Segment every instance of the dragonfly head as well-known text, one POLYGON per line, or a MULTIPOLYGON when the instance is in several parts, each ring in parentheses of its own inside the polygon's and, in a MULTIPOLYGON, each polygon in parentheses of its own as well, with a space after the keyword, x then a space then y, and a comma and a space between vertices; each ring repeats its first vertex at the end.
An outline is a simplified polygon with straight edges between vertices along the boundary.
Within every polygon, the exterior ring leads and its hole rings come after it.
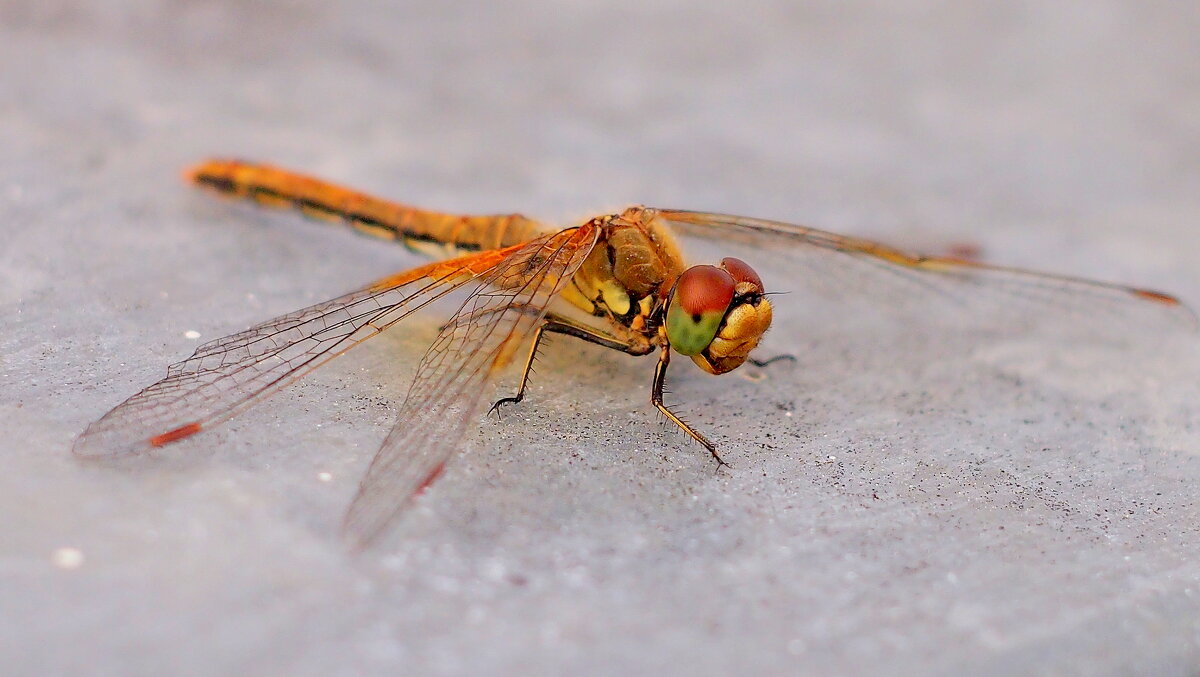
POLYGON ((691 357, 698 366, 711 374, 724 374, 740 366, 748 357, 770 325, 772 317, 772 308, 765 296, 761 279, 749 265, 738 259, 729 257, 722 260, 720 266, 700 265, 689 268, 676 281, 668 301, 665 325, 668 340, 677 353, 691 357))

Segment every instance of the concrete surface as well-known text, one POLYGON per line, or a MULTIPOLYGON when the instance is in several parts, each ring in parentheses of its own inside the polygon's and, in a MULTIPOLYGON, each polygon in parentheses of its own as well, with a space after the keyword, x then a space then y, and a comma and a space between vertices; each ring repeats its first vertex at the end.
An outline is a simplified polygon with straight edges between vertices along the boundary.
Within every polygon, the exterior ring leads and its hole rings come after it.
POLYGON ((178 181, 180 168, 210 155, 234 155, 294 166, 422 205, 465 211, 517 210, 560 222, 633 202, 785 218, 935 250, 977 246, 988 260, 1162 287, 1200 303, 1200 12, 1194 2, 1020 2, 744 3, 714 10, 688 2, 447 4, 122 2, 0 3, 0 671, 7 675, 281 675, 434 674, 1185 675, 1200 672, 1200 393, 1196 338, 1134 311, 1080 302, 1025 305, 1000 292, 983 313, 865 276, 803 266, 764 252, 761 273, 783 295, 767 351, 796 353, 798 363, 714 380, 683 363, 673 374, 674 401, 723 446, 734 469, 717 475, 702 452, 660 423, 646 405, 652 364, 560 341, 549 349, 527 404, 500 421, 480 420, 450 471, 377 549, 352 557, 338 540, 337 523, 439 318, 427 317, 374 342, 220 429, 152 456, 109 465, 79 463, 67 450, 83 427, 208 339, 333 295, 419 261, 405 252, 339 230, 198 195, 178 181), (1007 318, 1050 315, 1035 331, 1007 318))

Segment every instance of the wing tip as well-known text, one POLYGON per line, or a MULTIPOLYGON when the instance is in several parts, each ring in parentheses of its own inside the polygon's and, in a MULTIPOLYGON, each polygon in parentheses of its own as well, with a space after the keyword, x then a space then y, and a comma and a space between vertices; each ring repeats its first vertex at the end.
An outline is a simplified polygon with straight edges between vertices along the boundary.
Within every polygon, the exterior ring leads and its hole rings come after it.
POLYGON ((105 430, 97 428, 98 421, 88 426, 81 434, 76 437, 71 447, 71 453, 78 458, 87 460, 109 458, 119 455, 125 449, 130 448, 130 445, 115 443, 105 434, 105 430))
POLYGON ((1170 309, 1193 331, 1200 330, 1200 317, 1195 310, 1176 296, 1156 290, 1140 288, 1130 288, 1129 292, 1138 299, 1148 301, 1170 309))
POLYGON ((132 441, 115 435, 113 430, 94 430, 90 428, 77 437, 71 448, 72 454, 81 459, 100 459, 116 457, 128 453, 139 453, 151 449, 155 449, 196 434, 204 428, 200 422, 191 422, 150 438, 140 438, 132 441))
POLYGON ((432 468, 416 485, 405 501, 385 511, 371 511, 366 508, 361 489, 359 495, 354 499, 343 520, 342 535, 350 550, 357 553, 365 550, 384 534, 395 518, 422 495, 444 474, 448 462, 442 461, 432 468))
POLYGON ((375 524, 376 520, 371 520, 363 516, 353 503, 343 518, 341 529, 341 536, 348 549, 353 553, 360 553, 368 548, 380 535, 382 528, 375 524))
POLYGON ((1180 299, 1167 293, 1151 289, 1133 288, 1129 291, 1135 296, 1147 300, 1170 306, 1182 306, 1184 305, 1180 299))
POLYGON ((95 445, 95 440, 86 431, 77 437, 71 447, 71 453, 78 458, 85 459, 94 459, 112 456, 113 452, 111 448, 107 448, 95 445))
POLYGON ((71 453, 76 457, 83 460, 99 460, 115 458, 127 453, 136 453, 143 450, 143 444, 133 443, 115 443, 98 435, 86 431, 77 438, 71 448, 71 453))

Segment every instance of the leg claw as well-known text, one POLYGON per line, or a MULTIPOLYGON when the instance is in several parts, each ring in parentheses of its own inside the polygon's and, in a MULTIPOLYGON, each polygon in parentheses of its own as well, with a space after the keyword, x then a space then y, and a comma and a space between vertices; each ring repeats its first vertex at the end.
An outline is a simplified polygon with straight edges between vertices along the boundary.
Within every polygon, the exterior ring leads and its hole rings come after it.
POLYGON ((501 405, 508 404, 515 404, 521 402, 523 398, 520 395, 515 397, 508 397, 502 398, 493 403, 493 404, 488 411, 488 415, 495 413, 498 420, 502 419, 500 412, 501 405))
POLYGON ((723 460, 723 458, 714 450, 710 450, 710 452, 717 464, 716 469, 718 473, 723 467, 728 468, 733 468, 730 464, 723 460))

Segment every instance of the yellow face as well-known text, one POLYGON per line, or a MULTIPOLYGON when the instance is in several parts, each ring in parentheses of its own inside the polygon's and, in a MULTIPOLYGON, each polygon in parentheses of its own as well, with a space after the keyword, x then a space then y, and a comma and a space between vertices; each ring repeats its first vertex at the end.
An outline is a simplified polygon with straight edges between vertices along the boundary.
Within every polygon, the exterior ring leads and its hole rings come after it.
POLYGON ((772 307, 765 297, 761 279, 746 263, 734 258, 722 259, 721 266, 694 266, 681 275, 672 293, 665 324, 668 340, 676 351, 691 358, 702 369, 713 374, 723 374, 737 368, 746 360, 770 325, 772 317, 772 307))
POLYGON ((769 327, 772 319, 772 308, 768 299, 760 297, 757 303, 746 302, 732 306, 726 315, 725 322, 705 351, 692 356, 693 361, 707 372, 719 375, 733 370, 742 365, 757 346, 763 335, 769 327))

